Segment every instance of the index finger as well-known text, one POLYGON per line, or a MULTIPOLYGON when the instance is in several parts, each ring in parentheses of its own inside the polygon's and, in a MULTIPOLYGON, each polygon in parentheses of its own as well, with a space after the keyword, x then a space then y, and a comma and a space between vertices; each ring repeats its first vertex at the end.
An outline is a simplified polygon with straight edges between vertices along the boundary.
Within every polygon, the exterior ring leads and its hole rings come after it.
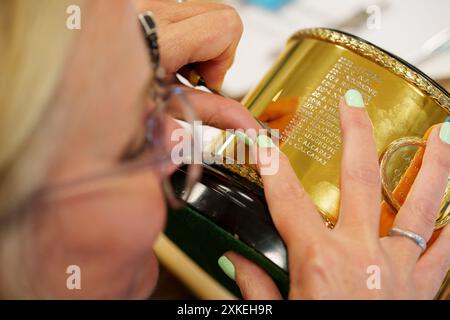
MULTIPOLYGON (((257 129, 261 128, 260 126, 248 109, 238 102, 234 100, 217 95, 186 87, 183 89, 197 116, 203 123, 223 130, 230 129, 257 129)), ((177 114, 173 116, 181 117, 183 115, 177 114)))
MULTIPOLYGON (((257 140, 258 147, 262 148, 271 153, 271 157, 278 157, 278 167, 269 174, 261 174, 264 186, 264 192, 272 218, 276 227, 287 246, 289 252, 295 252, 295 254, 289 254, 292 260, 296 256, 312 242, 320 241, 319 239, 326 228, 322 219, 314 204, 302 186, 298 178, 290 164, 289 160, 274 144, 268 136, 259 136, 257 140)), ((261 172, 261 163, 258 161, 258 166, 261 172)))
POLYGON ((356 90, 349 90, 345 95, 345 99, 341 99, 340 108, 341 127, 342 135, 343 147, 341 167, 341 197, 339 221, 336 228, 345 230, 347 232, 352 232, 366 235, 374 239, 378 237, 379 213, 379 206, 381 202, 381 187, 377 152, 373 132, 373 127, 365 107, 362 95, 356 90))

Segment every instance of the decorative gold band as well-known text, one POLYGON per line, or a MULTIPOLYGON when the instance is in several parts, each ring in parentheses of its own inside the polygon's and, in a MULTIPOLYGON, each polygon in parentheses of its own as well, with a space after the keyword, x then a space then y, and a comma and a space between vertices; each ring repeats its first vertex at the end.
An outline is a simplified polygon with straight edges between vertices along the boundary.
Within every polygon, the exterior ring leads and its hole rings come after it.
POLYGON ((312 28, 298 31, 290 38, 289 42, 298 40, 302 38, 312 38, 332 43, 341 46, 358 54, 370 60, 387 69, 391 72, 399 76, 416 87, 424 93, 428 95, 441 107, 450 115, 450 100, 449 95, 430 81, 403 63, 382 50, 355 37, 332 30, 321 28, 312 28))

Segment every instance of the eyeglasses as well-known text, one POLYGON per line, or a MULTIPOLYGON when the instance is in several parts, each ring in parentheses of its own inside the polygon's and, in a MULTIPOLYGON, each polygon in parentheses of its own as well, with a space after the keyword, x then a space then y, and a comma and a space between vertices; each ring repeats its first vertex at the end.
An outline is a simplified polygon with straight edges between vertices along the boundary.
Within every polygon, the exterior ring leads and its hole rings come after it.
MULTIPOLYGON (((181 85, 170 85, 167 79, 165 69, 160 63, 158 40, 155 21, 150 11, 138 15, 147 41, 154 78, 149 89, 149 99, 154 103, 154 107, 146 122, 146 136, 145 147, 141 150, 142 156, 135 160, 122 165, 118 168, 74 180, 45 188, 38 195, 39 199, 51 200, 70 197, 86 191, 85 187, 99 181, 126 173, 150 168, 164 173, 166 168, 171 161, 170 151, 168 150, 167 127, 167 120, 173 116, 180 117, 192 127, 192 135, 197 135, 194 124, 196 118, 194 110, 181 85)), ((196 182, 200 178, 202 169, 201 165, 194 163, 187 163, 184 185, 183 198, 189 196, 196 182)), ((163 180, 163 191, 170 206, 175 209, 185 206, 185 203, 176 196, 169 177, 165 176, 163 180)), ((192 143, 192 152, 199 152, 196 145, 192 143)), ((198 137, 193 137, 192 142, 197 141, 198 137)))

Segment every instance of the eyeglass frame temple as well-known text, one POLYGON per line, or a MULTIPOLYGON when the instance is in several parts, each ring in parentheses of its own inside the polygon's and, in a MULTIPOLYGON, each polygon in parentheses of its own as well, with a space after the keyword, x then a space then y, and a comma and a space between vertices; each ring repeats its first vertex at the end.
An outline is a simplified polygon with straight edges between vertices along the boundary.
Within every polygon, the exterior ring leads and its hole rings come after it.
MULTIPOLYGON (((139 15, 139 20, 142 26, 142 27, 150 54, 151 63, 154 70, 154 80, 156 85, 155 96, 156 104, 157 108, 165 109, 168 103, 171 90, 167 90, 166 85, 166 71, 160 63, 160 57, 156 23, 152 12, 147 11, 139 15)), ((168 178, 163 180, 163 188, 171 206, 176 209, 186 206, 186 204, 177 198, 168 178)), ((198 179, 201 174, 201 169, 197 168, 197 165, 194 164, 189 166, 188 171, 189 172, 185 182, 185 188, 189 191, 184 195, 188 197, 192 190, 194 185, 194 181, 198 179)), ((187 103, 184 95, 181 90, 176 92, 181 98, 182 103, 187 103)), ((193 115, 189 114, 189 118, 193 115)), ((187 107, 182 109, 187 110, 187 107)))

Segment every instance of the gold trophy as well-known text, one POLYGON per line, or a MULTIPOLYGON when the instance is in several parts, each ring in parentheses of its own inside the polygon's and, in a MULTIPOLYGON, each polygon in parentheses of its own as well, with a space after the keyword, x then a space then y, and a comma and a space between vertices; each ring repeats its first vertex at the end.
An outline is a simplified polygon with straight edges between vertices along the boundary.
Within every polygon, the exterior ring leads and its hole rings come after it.
MULTIPOLYGON (((244 98, 243 103, 260 123, 269 130, 278 129, 272 137, 278 140, 280 149, 287 155, 299 179, 319 210, 326 225, 332 229, 338 219, 341 146, 341 136, 338 106, 341 98, 348 89, 356 89, 362 93, 373 125, 376 144, 379 156, 384 198, 380 206, 381 213, 380 236, 384 236, 390 228, 396 213, 407 194, 420 167, 424 148, 429 130, 434 125, 444 122, 450 114, 450 94, 423 73, 399 58, 359 38, 336 30, 318 28, 302 30, 293 35, 275 63, 255 89, 244 98)), ((286 249, 272 223, 264 197, 261 180, 253 165, 247 163, 241 164, 226 160, 221 165, 204 165, 203 177, 191 196, 185 200, 189 206, 184 215, 170 215, 168 233, 171 238, 205 269, 212 273, 220 271, 204 257, 208 250, 220 251, 236 250, 263 265, 278 284, 287 288, 287 277, 288 267, 286 249), (196 225, 195 229, 187 230, 190 225, 196 225), (212 248, 208 243, 217 243, 212 248)), ((213 156, 232 160, 239 143, 235 136, 224 133, 207 149, 213 156)), ((450 199, 448 186, 435 226, 434 240, 442 227, 449 223, 450 199)), ((183 173, 179 172, 173 179, 179 195, 183 196, 183 173)), ((444 298, 450 289, 448 275, 437 298, 444 298)), ((224 282, 220 275, 214 276, 224 282)))
MULTIPOLYGON (((420 165, 428 129, 434 125, 444 122, 450 114, 450 95, 428 76, 399 58, 359 38, 336 30, 316 28, 299 31, 292 36, 276 62, 255 89, 244 98, 243 103, 264 126, 279 130, 279 147, 288 157, 299 179, 321 213, 326 225, 332 229, 337 221, 340 195, 339 185, 341 150, 341 137, 338 106, 341 98, 348 89, 356 89, 362 93, 373 125, 377 150, 380 157, 384 201, 381 205, 382 217, 380 235, 385 235, 391 226, 395 214, 407 194, 420 165)), ((222 167, 262 187, 261 180, 251 165, 222 164, 222 167)), ((450 221, 450 179, 435 226, 438 231, 450 221)), ((216 151, 220 149, 223 155, 236 148, 236 140, 221 138, 212 149, 216 151)))

